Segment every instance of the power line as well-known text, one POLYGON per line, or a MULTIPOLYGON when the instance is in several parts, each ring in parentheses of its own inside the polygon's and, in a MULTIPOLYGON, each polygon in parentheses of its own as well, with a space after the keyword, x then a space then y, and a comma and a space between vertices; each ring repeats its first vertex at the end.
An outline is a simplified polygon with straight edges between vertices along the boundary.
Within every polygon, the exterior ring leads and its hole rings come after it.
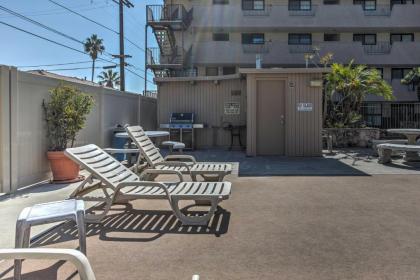
MULTIPOLYGON (((5 7, 0 5, 0 9, 22 19, 40 27, 71 40, 81 44, 84 45, 84 42, 75 38, 60 31, 41 23, 37 21, 27 17, 19 13, 9 9, 5 7)), ((104 51, 105 54, 109 56, 111 56, 113 55, 108 52, 104 51)))
MULTIPOLYGON (((42 36, 23 29, 13 25, 7 23, 2 21, 0 21, 0 23, 9 27, 17 30, 31 35, 49 42, 63 47, 77 52, 85 55, 89 55, 88 54, 82 51, 72 47, 66 45, 61 43, 42 36)), ((100 60, 110 63, 112 63, 116 65, 116 63, 112 61, 98 57, 97 59, 100 60)))
POLYGON ((70 65, 79 64, 90 63, 93 61, 80 61, 78 62, 74 62, 62 63, 50 64, 36 65, 32 65, 16 66, 19 68, 33 68, 40 67, 57 66, 70 65))
MULTIPOLYGON (((134 75, 143 79, 144 79, 144 77, 131 70, 128 68, 126 70, 134 75)), ((155 85, 154 82, 150 81, 146 79, 146 81, 153 85, 155 85)))
MULTIPOLYGON (((89 55, 84 52, 74 48, 55 41, 39 35, 23 29, 13 25, 7 23, 2 21, 0 21, 0 24, 2 24, 9 27, 14 29, 31 35, 49 42, 63 47, 77 52, 85 55, 89 55)), ((127 71, 143 79, 144 79, 144 77, 140 75, 129 69, 127 69, 127 71)), ((115 64, 115 62, 107 60, 102 58, 98 58, 98 60, 100 60, 115 64)), ((152 84, 154 84, 154 83, 148 80, 146 81, 152 84)), ((91 67, 88 68, 91 69, 91 67)), ((51 71, 53 70, 48 70, 51 71)))
MULTIPOLYGON (((53 0, 47 0, 50 2, 65 9, 70 12, 79 16, 87 20, 112 32, 115 34, 119 35, 119 32, 103 24, 89 18, 67 7, 53 0)), ((126 37, 124 35, 124 39, 131 44, 139 49, 143 51, 145 51, 144 48, 141 47, 126 37)))
POLYGON ((79 43, 84 44, 83 42, 77 39, 62 32, 50 27, 43 24, 37 21, 31 19, 21 14, 9 9, 5 7, 0 5, 0 9, 11 14, 29 22, 36 25, 41 27, 47 30, 57 34, 71 40, 79 43))
POLYGON ((119 33, 111 28, 108 27, 102 24, 87 17, 65 6, 57 2, 52 0, 47 0, 50 2, 56 5, 61 7, 62 8, 87 20, 100 26, 116 34, 120 34, 119 33))
MULTIPOLYGON (((66 68, 50 69, 43 69, 41 70, 48 71, 62 71, 73 70, 77 70, 92 69, 92 67, 76 67, 74 68, 66 68)), ((93 67, 96 69, 103 69, 103 67, 93 67)))
MULTIPOLYGON (((68 13, 68 11, 63 11, 60 9, 52 9, 48 10, 33 12, 32 11, 28 13, 26 12, 24 12, 25 16, 43 16, 56 15, 68 13)), ((92 6, 89 4, 90 5, 75 6, 71 8, 82 8, 78 10, 84 11, 88 11, 93 10, 106 8, 110 6, 110 4, 103 5, 99 6, 92 6), (85 7, 87 6, 91 6, 91 7, 85 7)), ((6 15, 4 16, 0 16, 0 18, 8 18, 11 16, 6 15)))

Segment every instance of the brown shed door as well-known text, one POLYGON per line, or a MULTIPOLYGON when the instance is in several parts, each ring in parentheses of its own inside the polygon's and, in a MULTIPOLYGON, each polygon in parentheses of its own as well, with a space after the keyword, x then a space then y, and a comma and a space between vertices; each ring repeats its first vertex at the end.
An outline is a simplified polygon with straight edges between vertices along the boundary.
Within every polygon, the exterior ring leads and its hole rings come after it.
POLYGON ((257 155, 285 155, 285 85, 284 81, 266 80, 257 82, 257 155))

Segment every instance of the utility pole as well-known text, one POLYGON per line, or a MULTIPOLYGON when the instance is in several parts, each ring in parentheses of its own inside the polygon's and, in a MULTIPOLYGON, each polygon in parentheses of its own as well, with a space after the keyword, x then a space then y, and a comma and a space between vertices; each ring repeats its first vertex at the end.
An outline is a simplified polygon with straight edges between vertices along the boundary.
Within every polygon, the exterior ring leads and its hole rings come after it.
POLYGON ((125 62, 125 58, 130 56, 125 55, 124 50, 124 6, 131 8, 135 6, 128 0, 118 0, 113 0, 113 2, 117 3, 119 6, 119 46, 120 50, 119 55, 112 56, 120 59, 120 91, 125 91, 125 68, 126 64, 125 62))
POLYGON ((124 48, 124 14, 123 16, 124 11, 124 7, 123 0, 119 0, 119 26, 120 54, 120 91, 125 91, 125 67, 124 48))

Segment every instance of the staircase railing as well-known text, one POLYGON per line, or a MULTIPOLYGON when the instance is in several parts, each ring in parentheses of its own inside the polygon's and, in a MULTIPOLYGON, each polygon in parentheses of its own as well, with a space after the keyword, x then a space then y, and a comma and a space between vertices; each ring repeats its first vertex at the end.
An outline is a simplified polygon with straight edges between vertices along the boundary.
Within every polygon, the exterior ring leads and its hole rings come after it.
POLYGON ((192 17, 192 11, 187 12, 184 6, 180 4, 173 4, 171 5, 147 5, 146 10, 147 8, 147 22, 151 23, 154 22, 186 22, 186 20, 190 20, 192 17))

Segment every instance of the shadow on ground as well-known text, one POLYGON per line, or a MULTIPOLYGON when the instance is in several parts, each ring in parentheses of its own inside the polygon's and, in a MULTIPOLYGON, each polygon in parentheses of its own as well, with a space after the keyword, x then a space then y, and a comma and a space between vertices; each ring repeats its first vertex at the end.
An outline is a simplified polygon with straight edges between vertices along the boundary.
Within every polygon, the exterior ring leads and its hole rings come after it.
MULTIPOLYGON (((155 240, 165 234, 206 234, 220 236, 228 232, 230 213, 219 206, 214 216, 212 217, 207 226, 183 226, 171 210, 146 210, 134 209, 131 204, 120 204, 114 206, 108 215, 99 223, 88 223, 86 229, 87 237, 98 235, 100 240, 109 241, 134 242, 146 242, 155 240)), ((66 222, 43 234, 33 241, 32 246, 37 247, 74 240, 78 240, 78 230, 73 222, 66 222)), ((182 208, 184 212, 188 210, 189 216, 201 215, 205 214, 205 211, 189 211, 190 206, 182 208)))
POLYGON ((334 176, 369 176, 369 174, 348 164, 342 162, 338 159, 333 157, 296 157, 274 156, 267 156, 247 157, 244 151, 236 151, 216 150, 212 149, 210 150, 199 150, 192 152, 188 152, 188 154, 195 156, 198 161, 212 161, 231 162, 237 165, 238 176, 242 177, 251 176, 255 177, 262 176, 325 176, 329 175, 334 176))

